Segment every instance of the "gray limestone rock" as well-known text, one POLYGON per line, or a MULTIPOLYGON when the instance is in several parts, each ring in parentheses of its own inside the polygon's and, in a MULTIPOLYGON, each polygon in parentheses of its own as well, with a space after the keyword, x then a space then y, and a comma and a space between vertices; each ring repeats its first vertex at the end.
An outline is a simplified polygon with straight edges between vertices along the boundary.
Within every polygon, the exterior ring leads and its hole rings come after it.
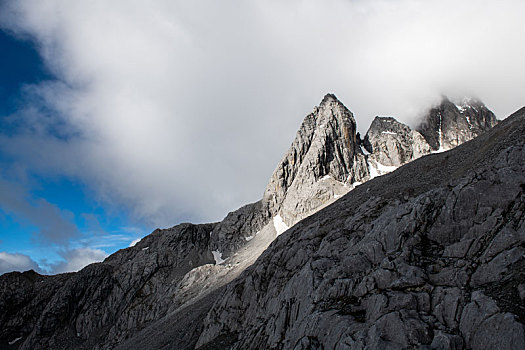
POLYGON ((305 118, 288 152, 283 158, 274 172, 264 193, 263 201, 267 203, 270 211, 273 215, 280 214, 286 224, 290 226, 326 203, 336 194, 345 193, 344 185, 350 185, 355 182, 362 182, 369 175, 366 161, 361 149, 358 145, 355 120, 352 113, 333 95, 327 94, 319 106, 305 118), (334 185, 339 185, 340 189, 333 189, 334 185))
POLYGON ((430 153, 431 149, 429 145, 420 133, 401 123, 390 117, 376 117, 373 121, 365 136, 364 143, 365 148, 370 154, 368 157, 385 166, 391 166, 398 167, 408 162, 430 153))
POLYGON ((471 98, 465 98, 460 103, 455 104, 445 97, 439 105, 431 109, 423 119, 423 121, 416 130, 420 132, 433 150, 444 150, 450 149, 476 137, 495 126, 498 122, 495 116, 481 101, 471 98))

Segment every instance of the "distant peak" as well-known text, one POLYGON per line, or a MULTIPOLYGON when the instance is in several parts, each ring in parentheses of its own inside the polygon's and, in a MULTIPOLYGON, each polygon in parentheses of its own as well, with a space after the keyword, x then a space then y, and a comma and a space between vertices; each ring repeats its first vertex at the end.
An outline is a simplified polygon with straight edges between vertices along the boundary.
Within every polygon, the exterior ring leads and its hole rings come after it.
POLYGON ((332 102, 340 102, 336 96, 332 93, 327 93, 324 97, 321 103, 321 105, 332 102))

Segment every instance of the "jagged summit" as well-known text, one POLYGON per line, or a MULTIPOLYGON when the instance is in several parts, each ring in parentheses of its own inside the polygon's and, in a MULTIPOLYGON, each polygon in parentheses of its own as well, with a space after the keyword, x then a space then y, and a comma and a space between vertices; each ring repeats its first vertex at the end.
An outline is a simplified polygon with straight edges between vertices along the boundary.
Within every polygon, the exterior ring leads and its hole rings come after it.
POLYGON ((420 133, 401 123, 392 117, 375 117, 370 127, 365 136, 363 144, 369 154, 369 160, 388 167, 397 167, 410 161, 418 158, 426 154, 430 153, 430 147, 420 133))
POLYGON ((448 150, 477 136, 493 127, 497 124, 496 116, 480 101, 474 98, 465 98, 457 104, 454 103, 444 96, 440 104, 429 110, 416 130, 420 132, 434 151, 448 150))
POLYGON ((226 349, 374 349, 525 349, 525 314, 523 308, 525 297, 525 108, 475 140, 444 154, 435 154, 412 162, 393 173, 362 185, 332 205, 303 220, 277 239, 247 272, 231 283, 207 315, 204 328, 197 345, 226 349))
POLYGON ((319 206, 329 198, 344 192, 344 185, 364 180, 368 175, 368 171, 365 158, 358 144, 356 123, 353 114, 332 94, 327 94, 319 106, 314 108, 313 112, 306 116, 290 148, 277 167, 272 176, 264 194, 263 200, 268 203, 269 209, 272 213, 282 215, 284 221, 289 225, 294 223, 319 206))

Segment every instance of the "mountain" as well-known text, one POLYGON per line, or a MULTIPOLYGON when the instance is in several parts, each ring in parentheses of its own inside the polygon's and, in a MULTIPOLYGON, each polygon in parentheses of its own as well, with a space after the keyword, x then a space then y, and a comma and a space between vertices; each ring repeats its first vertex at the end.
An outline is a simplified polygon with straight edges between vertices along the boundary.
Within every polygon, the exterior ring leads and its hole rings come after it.
MULTIPOLYGON (((290 148, 275 170, 261 200, 229 213, 222 222, 201 225, 181 224, 169 229, 155 231, 134 246, 111 255, 104 262, 90 265, 76 273, 45 277, 32 271, 0 276, 0 309, 5 310, 0 317, 0 348, 41 349, 127 349, 194 348, 197 343, 201 348, 254 347, 314 348, 330 342, 311 329, 337 330, 342 325, 333 318, 327 319, 326 311, 360 331, 356 344, 369 345, 382 339, 383 328, 369 333, 373 323, 387 314, 391 292, 410 301, 395 309, 399 313, 415 311, 408 304, 420 297, 433 303, 431 290, 437 289, 426 268, 441 269, 451 261, 467 272, 475 271, 469 256, 439 258, 441 248, 456 252, 459 247, 447 248, 465 227, 479 227, 467 236, 474 241, 494 228, 489 225, 502 219, 484 206, 466 209, 480 214, 452 210, 459 200, 441 192, 459 185, 454 182, 488 164, 497 165, 493 151, 506 142, 507 121, 484 134, 496 121, 491 112, 478 106, 461 115, 473 125, 484 125, 485 129, 472 127, 485 141, 476 140, 444 154, 435 154, 426 130, 435 130, 438 121, 450 140, 456 132, 458 144, 476 135, 459 127, 444 129, 443 119, 434 119, 431 108, 421 131, 415 131, 391 118, 376 118, 362 141, 358 135, 354 115, 330 93, 304 120, 290 148), (372 293, 388 304, 377 304, 377 319, 369 318, 372 293), (392 174, 369 180, 420 157, 392 174), (352 289, 362 284, 369 291, 359 296, 352 289), (379 288, 375 274, 383 274, 385 281, 379 288), (437 227, 433 217, 443 221, 443 234, 437 227), (455 153, 471 159, 460 164, 455 153), (448 173, 441 170, 443 163, 451 165, 448 173), (416 278, 423 284, 414 286, 412 279, 416 278), (446 209, 437 210, 439 203, 446 209)), ((492 194, 490 186, 473 189, 467 181, 465 199, 472 205, 478 205, 479 192, 492 194)), ((425 319, 429 337, 406 340, 405 344, 429 344, 434 341, 435 324, 425 319)), ((466 339, 437 316, 429 314, 443 324, 442 339, 466 339)), ((395 330, 400 334, 411 327, 412 318, 400 314, 400 321, 392 315, 392 322, 403 323, 405 328, 395 330)), ((470 302, 472 296, 459 287, 464 302, 470 302)), ((517 178, 509 178, 510 184, 500 184, 515 190, 517 178)), ((510 201, 503 190, 497 197, 510 201)), ((444 299, 442 308, 453 299, 444 299)), ((488 200, 492 206, 503 203, 488 200)), ((458 293, 444 288, 444 293, 458 293)), ((491 242, 486 236, 480 242, 491 242)), ((510 118, 522 122, 519 116, 510 118)))
POLYGON ((197 345, 220 348, 300 349, 525 349, 525 311, 525 107, 486 133, 448 152, 430 155, 412 162, 387 175, 376 178, 360 186, 330 206, 303 220, 278 238, 244 274, 229 285, 208 314, 197 345))
POLYGON ((422 123, 417 129, 424 137, 433 150, 447 150, 478 136, 489 129, 496 125, 497 121, 495 116, 481 101, 471 98, 465 98, 459 104, 455 104, 444 96, 441 104, 431 109, 425 117, 422 123))

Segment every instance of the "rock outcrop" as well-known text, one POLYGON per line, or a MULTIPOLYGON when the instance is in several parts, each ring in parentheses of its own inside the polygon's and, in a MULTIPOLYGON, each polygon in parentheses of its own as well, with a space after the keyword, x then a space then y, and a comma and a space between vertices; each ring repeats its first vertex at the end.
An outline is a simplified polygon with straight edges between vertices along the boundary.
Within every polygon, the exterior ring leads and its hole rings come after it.
POLYGON ((495 126, 497 122, 495 115, 480 101, 472 98, 464 98, 461 103, 455 104, 445 97, 444 97, 440 105, 432 108, 424 118, 420 126, 416 128, 424 137, 433 150, 448 150, 476 137, 495 126))
POLYGON ((310 214, 336 196, 348 192, 344 187, 357 182, 362 182, 369 177, 368 168, 364 154, 358 144, 356 125, 353 115, 334 95, 328 94, 324 98, 319 106, 305 118, 289 150, 275 170, 265 191, 263 201, 267 203, 271 214, 280 215, 285 223, 289 226, 310 214))
POLYGON ((305 219, 277 238, 255 263, 227 287, 206 318, 204 329, 197 345, 204 348, 265 349, 519 349, 525 348, 525 116, 525 107, 485 134, 448 152, 430 155, 410 163, 387 175, 368 181, 328 207, 305 219))
MULTIPOLYGON (((397 303, 391 300, 392 294, 416 290, 426 303, 428 288, 448 288, 432 308, 445 308, 456 294, 467 304, 475 297, 464 291, 465 284, 455 286, 460 290, 433 282, 426 268, 432 265, 437 271, 452 262, 471 275, 469 282, 482 284, 502 280, 502 266, 516 260, 522 250, 514 250, 493 263, 490 257, 477 273, 467 255, 456 257, 463 249, 472 249, 476 232, 465 235, 457 233, 473 223, 453 221, 464 217, 462 209, 471 211, 467 218, 474 220, 480 231, 497 229, 490 225, 507 220, 482 207, 459 208, 450 224, 446 216, 439 220, 448 228, 434 234, 446 234, 455 244, 430 237, 431 231, 423 231, 437 225, 425 220, 449 213, 444 209, 433 215, 438 205, 447 205, 448 191, 459 184, 443 186, 443 183, 420 177, 435 172, 436 164, 448 159, 447 153, 420 160, 417 170, 402 170, 359 187, 341 202, 322 211, 323 214, 308 218, 271 246, 256 265, 234 282, 290 226, 332 203, 361 183, 434 150, 426 136, 390 118, 376 118, 363 142, 357 134, 353 114, 331 94, 305 118, 289 150, 274 172, 261 200, 232 212, 221 223, 195 225, 181 224, 166 230, 157 230, 133 246, 109 256, 104 262, 88 266, 77 273, 43 276, 34 272, 12 273, 0 276, 0 349, 136 349, 152 348, 192 349, 198 341, 204 348, 236 347, 281 347, 295 340, 298 347, 311 348, 331 343, 320 335, 306 335, 313 329, 327 330, 331 321, 337 327, 343 327, 331 319, 328 320, 326 311, 374 339, 373 333, 383 340, 380 325, 402 324, 410 335, 415 338, 418 325, 428 330, 428 337, 419 342, 427 345, 429 339, 437 344, 470 344, 463 334, 472 333, 472 338, 478 329, 465 320, 462 332, 445 322, 438 335, 422 315, 421 319, 427 326, 412 320, 411 315, 422 310, 398 306, 387 315, 384 310, 397 303), (384 308, 378 299, 375 313, 367 313, 372 294, 388 303, 384 308), (436 249, 452 254, 434 264, 418 262, 436 258, 436 249), (385 275, 379 291, 374 283, 377 272, 385 275), (371 289, 360 296, 352 288, 371 289), (368 330, 370 324, 378 321, 374 332, 368 330), (247 338, 238 337, 246 326, 247 338), (401 180, 398 174, 414 173, 401 180), (213 303, 225 291, 210 314, 213 303), (414 322, 415 335, 408 331, 414 322), (414 286, 413 278, 424 282, 414 286), (265 319, 269 326, 260 326, 265 319), (422 181, 411 187, 418 178, 422 181)), ((492 120, 487 111, 478 106, 463 112, 477 134, 490 127, 492 120)), ((507 310, 488 290, 475 298, 491 298, 496 306, 487 301, 485 309, 469 308, 468 320, 484 320, 484 312, 507 310)), ((499 132, 477 146, 488 153, 493 145, 501 143, 499 132)), ((495 190, 491 187, 466 189, 466 195, 472 195, 472 206, 479 199, 475 193, 495 190)), ((506 313, 497 311, 495 319, 519 328, 506 313)), ((507 247, 504 236, 494 243, 498 255, 507 247)), ((484 160, 468 147, 473 162, 484 160)), ((359 335, 356 344, 374 344, 359 335)), ((414 340, 401 340, 399 344, 414 344, 414 340)), ((525 287, 520 287, 520 295, 525 295, 525 287)), ((459 197, 449 200, 457 204, 459 197)))
POLYGON ((399 122, 391 117, 376 117, 373 121, 365 136, 363 144, 368 154, 368 160, 382 165, 388 167, 398 167, 422 156, 431 153, 431 148, 422 135, 408 126, 399 122))

